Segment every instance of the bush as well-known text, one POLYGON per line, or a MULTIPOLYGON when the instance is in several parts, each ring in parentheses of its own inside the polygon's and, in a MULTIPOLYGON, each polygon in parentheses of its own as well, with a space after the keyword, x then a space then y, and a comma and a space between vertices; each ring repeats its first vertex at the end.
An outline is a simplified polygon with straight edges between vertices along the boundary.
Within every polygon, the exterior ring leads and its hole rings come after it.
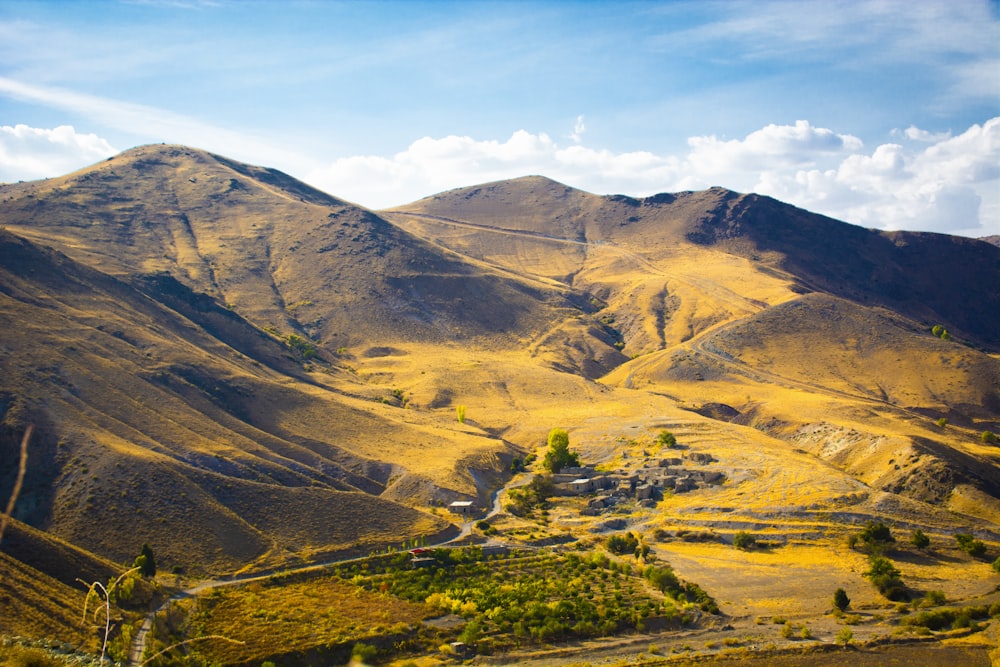
POLYGON ((733 543, 734 547, 744 550, 752 549, 756 544, 756 538, 748 532, 744 531, 739 531, 734 537, 733 543))
POLYGON ((879 591, 883 595, 888 599, 894 601, 906 601, 910 598, 908 592, 900 577, 901 573, 888 558, 873 555, 870 559, 870 570, 864 574, 879 591))
POLYGON ((946 603, 946 597, 943 591, 933 590, 927 592, 921 605, 926 607, 933 606, 939 606, 946 603))
POLYGON ((629 532, 624 535, 610 535, 605 542, 606 548, 613 553, 620 555, 630 554, 635 553, 639 546, 639 540, 633 533, 629 532))
POLYGON ((985 444, 995 444, 1000 442, 1000 438, 994 432, 988 431, 983 431, 980 437, 981 441, 985 444))
POLYGON ((298 355, 302 360, 308 360, 316 356, 318 352, 316 346, 297 334, 289 334, 285 340, 287 347, 298 355))
POLYGON ((877 522, 869 520, 857 537, 852 547, 860 541, 862 550, 870 555, 876 555, 880 556, 890 549, 891 545, 896 542, 895 538, 892 536, 890 528, 881 521, 877 522))
POLYGON ((466 405, 457 405, 456 408, 456 415, 458 422, 464 424, 466 421, 466 405))
POLYGON ((964 533, 957 533, 955 537, 960 549, 972 557, 977 558, 984 556, 986 552, 986 545, 981 540, 975 539, 972 534, 964 533))
POLYGON ((992 566, 992 568, 995 572, 1000 573, 1000 557, 997 558, 997 559, 993 561, 992 566))
POLYGON ((913 532, 911 539, 911 544, 919 549, 925 549, 930 543, 930 539, 921 529, 917 528, 913 532))
POLYGON ((947 425, 949 420, 945 417, 939 417, 935 422, 936 425, 942 428, 943 428, 947 425))
POLYGON ((657 438, 657 444, 667 448, 675 448, 677 444, 676 437, 669 431, 665 430, 660 432, 657 438))
POLYGON ((836 639, 837 643, 845 647, 850 644, 850 643, 853 638, 853 633, 851 629, 847 627, 842 627, 838 632, 836 639))
POLYGON ((849 608, 850 604, 850 599, 844 589, 838 587, 833 596, 833 603, 835 608, 842 612, 849 608))
POLYGON ((360 642, 359 642, 354 645, 351 655, 352 659, 365 663, 373 662, 378 653, 377 647, 360 642))

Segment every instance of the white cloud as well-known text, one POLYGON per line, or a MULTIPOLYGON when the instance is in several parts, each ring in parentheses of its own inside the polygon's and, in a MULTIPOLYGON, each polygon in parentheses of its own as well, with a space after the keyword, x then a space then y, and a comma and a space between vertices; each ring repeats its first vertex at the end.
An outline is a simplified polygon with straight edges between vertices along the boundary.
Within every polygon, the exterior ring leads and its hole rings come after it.
MULTIPOLYGON (((305 162, 303 157, 265 140, 223 127, 216 126, 184 115, 158 108, 79 92, 64 88, 36 85, 0 75, 0 95, 80 114, 103 125, 155 143, 178 143, 217 152, 236 159, 254 161, 281 168, 305 162)), ((44 176, 54 176, 62 172, 47 172, 44 176)), ((78 163, 74 168, 85 166, 78 163)))
POLYGON ((391 158, 372 156, 345 157, 310 173, 306 180, 332 193, 376 208, 402 204, 446 189, 532 174, 542 174, 582 189, 602 194, 621 193, 639 196, 719 185, 744 192, 753 191, 853 223, 876 228, 924 230, 981 235, 1000 233, 1000 116, 955 136, 930 133, 915 127, 893 133, 900 143, 886 143, 867 150, 859 138, 800 120, 793 125, 769 125, 740 139, 720 139, 714 136, 691 137, 684 155, 662 155, 641 151, 619 153, 587 147, 580 141, 562 148, 547 135, 518 130, 505 142, 467 137, 422 138, 391 158))
POLYGON ((923 144, 912 147, 896 144, 880 144, 871 154, 853 153, 826 169, 762 172, 756 190, 816 211, 866 226, 889 229, 906 229, 982 235, 1000 233, 1000 116, 970 128, 956 137, 934 135, 915 128, 907 129, 906 136, 923 144))
POLYGON ((104 139, 94 134, 80 134, 72 126, 64 125, 51 129, 35 128, 20 124, 13 126, 0 126, 0 181, 28 180, 63 174, 108 157, 119 152, 104 139))

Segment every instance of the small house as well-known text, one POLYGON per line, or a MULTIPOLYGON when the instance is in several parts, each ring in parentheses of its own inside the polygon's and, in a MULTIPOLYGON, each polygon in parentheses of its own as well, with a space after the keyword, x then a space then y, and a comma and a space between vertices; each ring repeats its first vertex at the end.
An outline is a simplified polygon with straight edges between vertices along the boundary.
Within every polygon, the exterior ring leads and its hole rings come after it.
POLYGON ((455 501, 449 504, 449 511, 455 514, 467 515, 474 513, 474 505, 473 501, 455 501))

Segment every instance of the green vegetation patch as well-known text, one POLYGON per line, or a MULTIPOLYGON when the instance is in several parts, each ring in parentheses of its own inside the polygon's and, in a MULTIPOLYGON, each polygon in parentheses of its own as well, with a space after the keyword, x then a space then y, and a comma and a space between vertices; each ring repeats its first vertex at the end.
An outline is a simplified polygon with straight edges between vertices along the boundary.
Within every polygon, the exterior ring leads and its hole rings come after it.
POLYGON ((708 608, 711 601, 696 585, 679 582, 666 565, 656 569, 672 576, 658 578, 612 559, 605 552, 558 552, 527 550, 486 553, 479 547, 387 554, 340 565, 329 574, 308 579, 276 577, 237 588, 217 589, 200 599, 188 625, 187 638, 215 635, 246 642, 243 646, 227 642, 204 641, 190 650, 206 663, 244 663, 293 654, 329 658, 349 653, 358 641, 377 648, 379 660, 432 653, 444 642, 457 640, 474 645, 483 653, 554 641, 611 635, 650 628, 680 627, 698 616, 697 607, 708 608), (664 594, 651 590, 647 580, 664 594))

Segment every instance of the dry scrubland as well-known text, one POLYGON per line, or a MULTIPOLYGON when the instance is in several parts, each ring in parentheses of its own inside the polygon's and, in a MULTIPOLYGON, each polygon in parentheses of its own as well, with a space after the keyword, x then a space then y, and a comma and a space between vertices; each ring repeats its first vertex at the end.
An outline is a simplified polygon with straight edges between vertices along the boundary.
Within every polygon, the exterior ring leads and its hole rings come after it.
MULTIPOLYGON (((546 559, 606 553, 608 536, 634 533, 648 549, 641 560, 626 553, 580 577, 578 600, 615 594, 595 587, 631 567, 630 584, 666 621, 526 639, 477 606, 435 625, 443 609, 365 573, 280 575, 238 587, 210 587, 159 614, 148 649, 210 633, 246 643, 202 642, 183 650, 223 664, 344 661, 358 642, 423 666, 457 660, 437 647, 461 636, 501 659, 542 664, 606 664, 729 658, 766 664, 837 664, 843 649, 828 653, 845 627, 853 633, 852 661, 982 662, 996 639, 996 621, 950 622, 935 635, 906 625, 923 612, 994 605, 1000 580, 989 563, 1000 554, 1000 451, 980 434, 1000 431, 1000 362, 996 332, 999 295, 988 290, 960 305, 953 295, 998 273, 997 249, 965 240, 860 230, 761 198, 716 190, 646 198, 597 197, 536 177, 449 192, 377 216, 270 171, 182 147, 144 147, 59 180, 4 186, 0 192, 0 315, 7 355, 0 385, 5 463, 27 422, 39 427, 14 525, 38 547, 15 552, 4 542, 0 632, 59 639, 97 651, 95 632, 74 622, 84 595, 75 577, 104 581, 148 541, 161 562, 156 603, 202 578, 242 571, 278 571, 458 535, 445 504, 471 498, 485 512, 499 490, 499 512, 466 539, 540 550, 546 559), (548 432, 563 427, 581 460, 606 472, 634 473, 664 457, 681 457, 687 469, 722 473, 721 482, 592 513, 585 498, 553 498, 547 508, 512 514, 510 490, 539 472, 548 432), (869 520, 887 523, 898 542, 888 553, 914 600, 890 602, 865 578, 869 557, 847 543, 869 520), (711 596, 722 615, 709 614, 696 600, 665 594, 639 575, 648 564, 667 565, 711 596), (974 559, 956 547, 960 531, 983 540, 987 557, 974 559), (837 587, 852 599, 846 617, 830 614, 837 587), (874 654, 878 642, 933 638, 874 654), (924 551, 907 544, 916 527, 931 537, 924 551), (511 475, 512 462, 538 455, 529 471, 511 475), (677 450, 656 443, 663 430, 676 435, 677 450), (743 532, 758 545, 744 551, 731 544, 743 532), (44 529, 55 541, 44 543, 19 521, 44 529), (931 334, 933 323, 948 327, 951 341, 931 334), (689 615, 680 625, 665 606, 689 615)), ((138 631, 145 608, 125 605, 123 625, 138 631)))

